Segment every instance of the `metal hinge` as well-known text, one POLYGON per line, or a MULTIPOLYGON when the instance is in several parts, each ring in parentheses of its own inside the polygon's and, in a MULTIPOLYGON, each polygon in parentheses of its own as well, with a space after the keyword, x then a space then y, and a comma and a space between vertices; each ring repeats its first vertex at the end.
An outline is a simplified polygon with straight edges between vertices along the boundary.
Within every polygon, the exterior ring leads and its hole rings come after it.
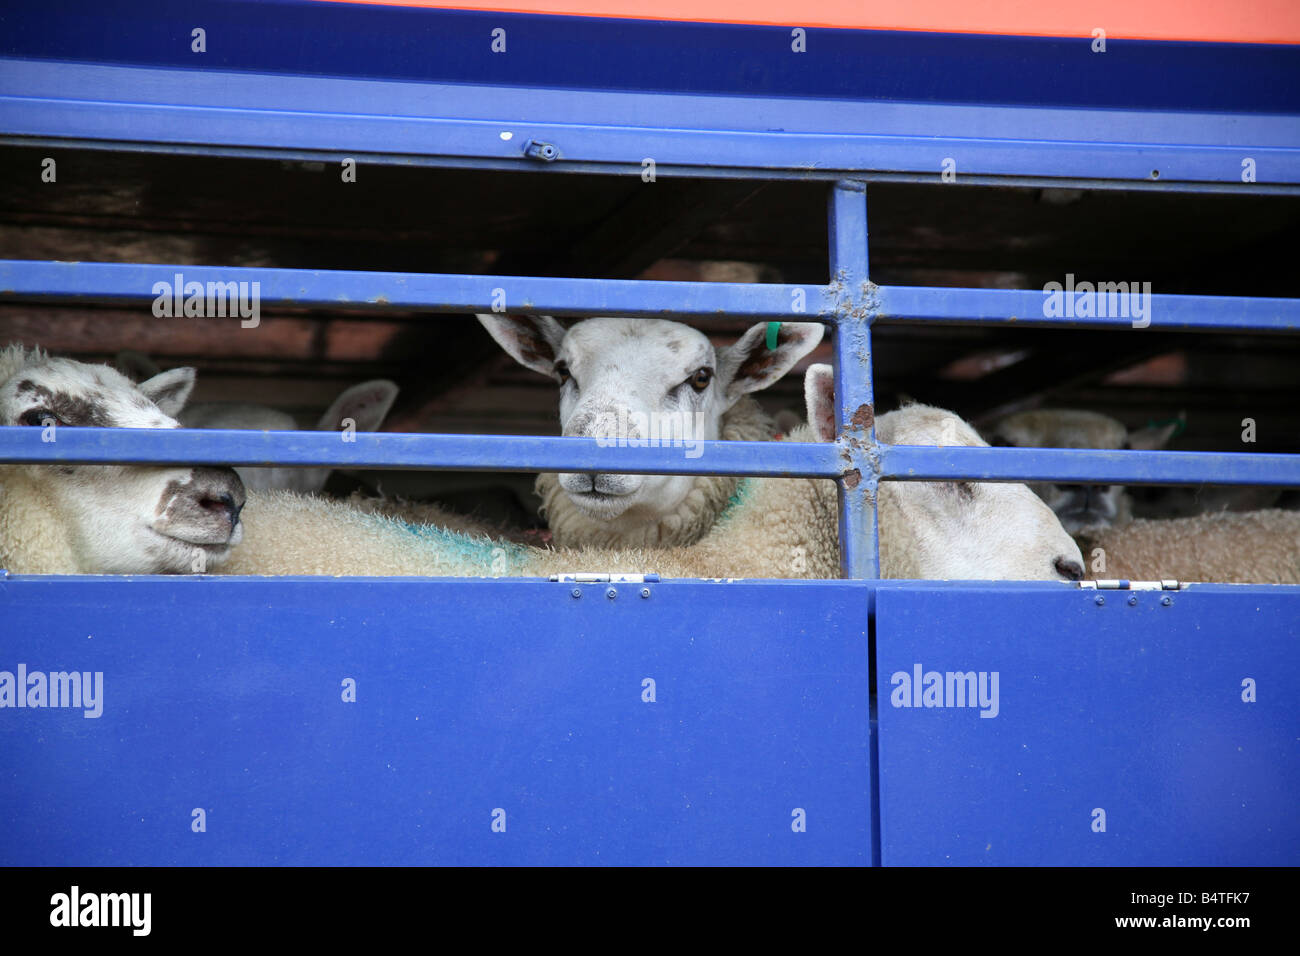
POLYGON ((1177 580, 1137 581, 1110 579, 1100 579, 1092 581, 1081 581, 1077 583, 1081 589, 1111 590, 1157 591, 1162 590, 1180 590, 1182 586, 1177 580))
POLYGON ((576 572, 564 574, 552 574, 548 580, 555 583, 660 583, 660 575, 656 573, 637 574, 586 572, 576 572))

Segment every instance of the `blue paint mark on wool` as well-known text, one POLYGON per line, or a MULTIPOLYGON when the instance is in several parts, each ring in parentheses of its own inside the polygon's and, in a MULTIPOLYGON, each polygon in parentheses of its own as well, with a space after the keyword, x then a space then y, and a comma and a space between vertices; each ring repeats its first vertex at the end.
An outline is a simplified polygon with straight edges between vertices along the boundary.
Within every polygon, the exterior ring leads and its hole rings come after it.
POLYGON ((525 546, 504 542, 481 536, 473 536, 436 526, 415 524, 397 521, 405 530, 419 538, 435 545, 447 560, 457 563, 467 569, 481 568, 485 574, 506 575, 523 571, 530 550, 525 546))
POLYGON ((718 521, 726 521, 735 515, 752 497, 754 484, 751 478, 745 476, 738 484, 735 492, 731 495, 719 516, 718 521))

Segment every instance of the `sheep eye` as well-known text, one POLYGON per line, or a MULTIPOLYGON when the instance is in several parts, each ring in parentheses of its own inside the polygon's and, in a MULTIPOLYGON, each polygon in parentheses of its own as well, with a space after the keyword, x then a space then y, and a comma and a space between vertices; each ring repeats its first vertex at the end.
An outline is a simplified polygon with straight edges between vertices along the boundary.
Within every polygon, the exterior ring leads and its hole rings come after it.
POLYGON ((555 372, 560 378, 560 384, 562 385, 572 380, 572 375, 566 362, 562 361, 556 361, 554 368, 555 372))
POLYGON ((711 381, 714 373, 712 369, 707 367, 702 367, 694 372, 687 381, 696 392, 702 392, 707 388, 711 381))
POLYGON ((49 409, 39 408, 27 410, 19 417, 19 424, 24 426, 39 427, 43 427, 47 420, 53 420, 57 426, 65 424, 49 409))

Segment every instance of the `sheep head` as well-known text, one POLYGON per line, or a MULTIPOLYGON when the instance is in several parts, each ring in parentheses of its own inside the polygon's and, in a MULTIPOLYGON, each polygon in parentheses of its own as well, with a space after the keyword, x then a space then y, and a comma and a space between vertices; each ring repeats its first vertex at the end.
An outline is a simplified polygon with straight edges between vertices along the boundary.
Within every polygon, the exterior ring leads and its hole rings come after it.
MULTIPOLYGON (((619 447, 672 444, 690 449, 700 441, 719 439, 725 414, 743 397, 773 384, 819 343, 824 331, 819 323, 781 323, 770 350, 768 323, 752 326, 734 344, 716 349, 705 334, 686 325, 664 320, 608 318, 585 319, 567 330, 552 318, 486 314, 477 316, 496 341, 521 364, 551 378, 560 386, 559 409, 563 436, 591 437, 619 447)), ((632 475, 612 473, 563 473, 559 483, 575 506, 591 518, 628 527, 652 522, 677 507, 692 488, 692 476, 632 475)))
MULTIPOLYGON (((79 571, 90 573, 173 573, 200 570, 224 560, 242 535, 239 514, 245 499, 244 488, 231 468, 56 464, 58 465, 0 465, 0 505, 14 522, 39 525, 23 532, 56 537, 69 549, 79 571)), ((0 425, 29 427, 56 442, 58 427, 177 428, 176 417, 194 386, 194 369, 177 368, 136 384, 111 367, 58 358, 16 345, 0 351, 0 425)))
MULTIPOLYGON (((1081 552, 1052 510, 1024 484, 980 482, 916 482, 882 481, 879 486, 881 563, 883 576, 894 578, 1042 580, 1079 580, 1085 575, 1081 552)), ((880 417, 876 423, 876 438, 886 444, 983 446, 987 444, 965 421, 950 411, 914 403, 880 417)), ((809 423, 816 440, 833 441, 836 436, 832 368, 821 364, 809 366, 805 379, 805 396, 809 423)))
MULTIPOLYGON (((989 431, 991 444, 1024 447, 1099 449, 1157 449, 1164 446, 1177 428, 1177 422, 1130 431, 1121 423, 1106 415, 1080 410, 1041 409, 1013 414, 999 420, 989 431)), ((1029 485, 1056 513, 1067 531, 1074 535, 1086 529, 1098 529, 1127 523, 1131 518, 1131 503, 1123 485, 1086 485, 1039 482, 1029 485)))

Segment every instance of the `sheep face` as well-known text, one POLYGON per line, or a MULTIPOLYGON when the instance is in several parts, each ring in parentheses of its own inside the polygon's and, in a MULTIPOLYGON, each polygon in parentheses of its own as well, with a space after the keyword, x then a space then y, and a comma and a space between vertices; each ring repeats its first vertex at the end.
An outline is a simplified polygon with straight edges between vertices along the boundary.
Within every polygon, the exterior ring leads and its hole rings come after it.
MULTIPOLYGON (((1155 449, 1163 446, 1176 428, 1174 424, 1136 430, 1130 433, 1122 423, 1108 416, 1085 411, 1044 409, 1014 414, 999 421, 990 432, 992 444, 1025 447, 1104 449, 1155 449)), ((1029 485, 1054 511, 1070 534, 1127 523, 1131 518, 1130 500, 1122 485, 1064 485, 1042 482, 1029 485)))
MULTIPOLYGON (((952 579, 1081 580, 1084 574, 1082 554, 1053 511, 1024 484, 971 482, 886 482, 880 484, 882 512, 882 563, 891 569, 891 576, 952 579), (905 534, 890 534, 886 522, 907 530, 905 534)), ((879 440, 890 444, 983 446, 987 444, 959 417, 944 410, 917 405, 884 415, 876 422, 879 440)))
MULTIPOLYGON (((78 465, 16 465, 0 467, 1 493, 22 497, 30 492, 43 502, 42 520, 56 522, 83 573, 173 573, 203 570, 224 560, 243 534, 238 515, 245 499, 244 487, 230 468, 78 465)), ((51 357, 13 347, 0 352, 0 425, 33 427, 55 442, 60 426, 86 427, 179 428, 175 418, 194 385, 194 369, 175 369, 136 385, 112 368, 51 357)))
MULTIPOLYGON (((732 346, 717 348, 699 331, 675 321, 593 317, 566 330, 550 317, 478 316, 497 342, 522 364, 554 379, 560 386, 560 418, 563 436, 589 437, 615 447, 673 446, 690 458, 701 454, 699 442, 720 438, 724 414, 745 394, 762 389, 777 380, 820 341, 824 329, 817 323, 781 323, 774 349, 767 349, 767 324, 754 325, 732 346)), ((652 522, 679 506, 693 487, 692 476, 633 475, 612 473, 562 473, 558 482, 576 507, 589 517, 608 523, 612 530, 630 529, 652 522)))

